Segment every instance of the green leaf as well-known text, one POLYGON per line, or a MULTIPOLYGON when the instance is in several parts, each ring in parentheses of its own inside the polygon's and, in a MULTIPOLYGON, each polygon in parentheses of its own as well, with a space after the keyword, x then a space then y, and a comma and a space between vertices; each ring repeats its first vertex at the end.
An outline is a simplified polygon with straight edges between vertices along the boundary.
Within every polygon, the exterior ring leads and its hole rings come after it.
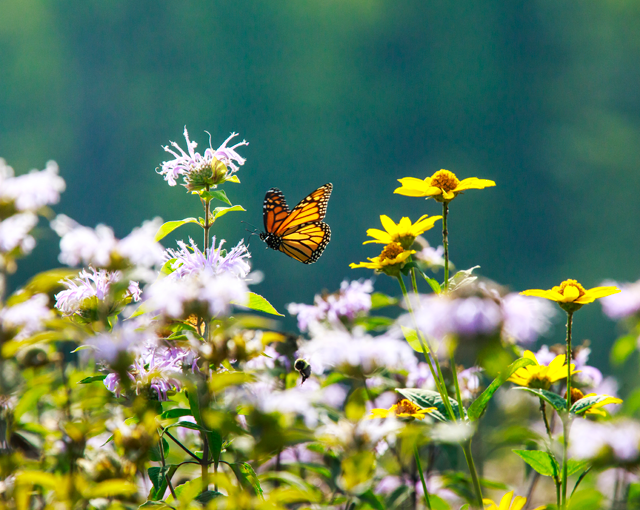
POLYGON ((185 416, 192 416, 192 413, 190 409, 176 408, 165 411, 158 417, 161 419, 170 419, 179 418, 185 416))
POLYGON ((78 384, 86 384, 91 383, 97 381, 102 381, 108 376, 104 375, 97 375, 93 376, 87 377, 79 381, 78 384))
POLYGON ((589 467, 588 461, 579 461, 575 459, 569 459, 567 465, 567 472, 568 476, 572 475, 589 467))
MULTIPOLYGON (((149 459, 156 462, 160 462, 162 459, 162 454, 160 450, 160 445, 156 443, 149 451, 149 459)), ((163 436, 162 440, 162 444, 165 458, 169 450, 169 444, 163 436)))
POLYGON ((195 500, 204 505, 205 505, 212 500, 220 496, 225 496, 221 492, 209 490, 207 490, 198 495, 195 499, 195 500))
POLYGON ((555 393, 551 392, 547 390, 522 387, 512 388, 516 390, 526 391, 532 394, 542 398, 554 407, 558 411, 566 411, 566 399, 555 393))
POLYGON ((176 423, 175 423, 165 427, 165 430, 172 428, 180 427, 203 432, 209 432, 209 431, 197 424, 192 422, 181 421, 176 423))
POLYGON ((216 199, 223 202, 230 206, 232 205, 227 196, 225 190, 221 190, 211 191, 203 190, 199 192, 200 198, 204 200, 211 200, 216 199))
POLYGON ((214 219, 217 219, 221 217, 230 212, 241 211, 246 211, 243 207, 239 205, 234 205, 236 206, 228 207, 221 207, 215 208, 212 212, 214 219))
POLYGON ((262 296, 253 292, 249 292, 249 298, 247 303, 242 305, 235 305, 253 310, 279 316, 284 317, 284 315, 279 313, 267 300, 262 296))
POLYGON ((439 294, 443 291, 438 281, 432 278, 430 278, 424 274, 421 270, 420 273, 425 280, 430 286, 434 292, 434 293, 439 294))
MULTIPOLYGON (((202 418, 200 409, 198 396, 196 388, 192 386, 186 391, 191 411, 197 423, 204 431, 207 430, 209 431, 205 432, 208 442, 211 459, 214 461, 216 469, 219 462, 220 453, 222 449, 222 437, 217 431, 213 430, 208 430, 202 418)), ((185 422, 181 422, 186 428, 185 422)))
MULTIPOLYGON (((436 411, 431 412, 429 415, 440 421, 450 421, 448 412, 439 393, 434 391, 422 389, 408 388, 404 388, 394 390, 417 405, 422 408, 436 407, 436 411)), ((453 409, 455 417, 459 419, 460 415, 459 406, 457 401, 449 397, 449 401, 453 409)))
POLYGON ((421 343, 416 330, 400 325, 404 336, 409 345, 416 351, 420 353, 427 352, 425 353, 430 353, 426 343, 423 342, 424 346, 424 352, 421 344, 421 343))
POLYGON ((596 396, 585 397, 577 401, 571 406, 570 411, 571 413, 575 413, 577 415, 584 413, 594 406, 594 405, 607 399, 610 396, 604 395, 594 395, 596 396))
POLYGON ((174 230, 183 225, 189 223, 194 223, 199 225, 198 219, 190 217, 192 218, 186 218, 182 220, 169 221, 164 223, 159 229, 154 237, 154 241, 158 242, 165 237, 174 230))
POLYGON ((252 488, 257 496, 263 497, 263 491, 256 474, 252 467, 248 463, 244 462, 242 463, 232 463, 228 464, 233 471, 241 485, 245 488, 252 488))
POLYGON ((396 298, 391 297, 383 293, 376 292, 371 295, 371 309, 376 309, 385 307, 390 306, 394 306, 398 304, 399 300, 396 298))
POLYGON ((226 178, 225 182, 240 183, 240 181, 236 174, 226 178))
POLYGON ((475 266, 467 270, 462 270, 457 272, 454 276, 449 279, 448 291, 452 292, 472 283, 477 279, 477 276, 473 275, 472 272, 481 266, 475 266))
MULTIPOLYGON (((150 500, 152 501, 147 501, 138 507, 139 509, 144 508, 154 508, 160 510, 160 509, 169 508, 174 509, 172 508, 175 508, 163 501, 157 500, 150 500)), ((153 488, 152 491, 154 490, 153 488)))
POLYGON ((637 337, 632 335, 627 335, 616 339, 612 347, 610 355, 611 365, 618 366, 624 363, 628 358, 637 348, 637 337))
POLYGON ((148 500, 161 500, 168 486, 167 477, 170 481, 179 466, 173 464, 162 467, 150 467, 148 470, 148 475, 153 485, 153 487, 150 492, 148 500))
POLYGON ((559 478, 560 469, 554 458, 548 452, 533 450, 511 450, 518 455, 532 468, 541 475, 559 478))
POLYGON ((388 329, 395 321, 394 319, 388 317, 380 316, 367 316, 363 317, 357 317, 354 322, 355 325, 362 326, 367 331, 384 331, 388 329))
POLYGON ((536 364, 533 360, 526 358, 520 358, 509 365, 503 373, 499 374, 489 386, 471 405, 468 410, 469 419, 473 421, 479 419, 484 412, 491 398, 499 388, 516 370, 529 365, 536 364))
POLYGON ((603 496, 600 492, 594 489, 587 489, 577 492, 571 496, 568 506, 568 510, 598 510, 602 508, 601 504, 603 496))
POLYGON ((375 510, 386 510, 386 508, 382 502, 376 494, 370 489, 365 492, 359 495, 358 498, 362 501, 366 503, 375 510))
POLYGON ((89 349, 94 349, 96 348, 90 345, 82 345, 77 348, 69 352, 74 353, 81 351, 89 349))

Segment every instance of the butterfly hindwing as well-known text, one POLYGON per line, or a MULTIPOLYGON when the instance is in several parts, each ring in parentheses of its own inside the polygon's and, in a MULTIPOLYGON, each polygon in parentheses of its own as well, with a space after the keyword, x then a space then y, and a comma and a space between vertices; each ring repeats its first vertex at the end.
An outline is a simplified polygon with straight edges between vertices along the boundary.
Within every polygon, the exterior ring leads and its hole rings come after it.
POLYGON ((315 262, 320 256, 330 240, 331 232, 329 225, 322 221, 326 215, 327 205, 333 185, 329 183, 317 189, 306 197, 289 212, 283 192, 276 188, 271 188, 266 194, 263 206, 263 218, 266 231, 259 236, 271 248, 282 252, 295 259, 308 264, 315 262))

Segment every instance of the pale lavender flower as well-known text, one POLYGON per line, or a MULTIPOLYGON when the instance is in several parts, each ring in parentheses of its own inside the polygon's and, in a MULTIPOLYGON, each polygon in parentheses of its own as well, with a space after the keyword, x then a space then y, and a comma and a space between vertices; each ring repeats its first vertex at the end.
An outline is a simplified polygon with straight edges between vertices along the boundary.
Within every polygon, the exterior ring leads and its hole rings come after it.
POLYGON ((59 259, 61 263, 71 266, 80 265, 93 265, 99 267, 109 266, 114 259, 124 259, 133 265, 144 267, 152 267, 162 264, 164 252, 162 245, 154 240, 155 234, 162 223, 160 218, 144 222, 142 227, 134 228, 132 232, 122 240, 118 240, 110 227, 100 224, 94 229, 83 226, 67 216, 60 214, 51 223, 51 227, 61 238, 59 259))
POLYGON ((575 420, 571 428, 569 445, 571 456, 580 459, 592 459, 609 450, 618 462, 625 463, 637 460, 640 453, 640 426, 638 422, 626 419, 621 421, 599 422, 584 420, 575 420))
MULTIPOLYGON (((455 307, 454 301, 444 296, 432 295, 421 295, 415 301, 414 307, 417 326, 427 337, 440 341, 447 335, 454 331, 454 325, 453 318, 455 307)), ((415 328, 413 321, 408 314, 400 317, 399 322, 411 328, 415 328)))
POLYGON ((212 316, 224 315, 228 314, 234 304, 242 305, 246 303, 248 298, 248 289, 245 282, 229 273, 224 273, 217 275, 205 273, 199 275, 195 274, 178 279, 166 277, 154 283, 145 290, 145 295, 149 296, 146 307, 170 318, 184 317, 193 306, 205 306, 212 316))
MULTIPOLYGON (((389 494, 400 487, 410 487, 413 485, 413 489, 419 497, 423 497, 424 491, 421 480, 419 480, 414 483, 410 480, 408 476, 401 477, 394 475, 390 475, 382 478, 373 491, 377 494, 389 494)), ((456 508, 462 503, 461 498, 454 492, 444 486, 444 481, 442 477, 437 475, 431 475, 427 474, 426 482, 429 495, 435 495, 447 501, 456 508)))
POLYGON ((280 391, 276 390, 272 385, 264 381, 260 382, 246 385, 247 393, 247 400, 263 412, 268 413, 278 412, 278 413, 298 416, 302 417, 308 427, 313 428, 318 424, 319 412, 313 405, 321 399, 321 393, 318 388, 311 385, 302 385, 280 391))
POLYGON ((311 340, 302 344, 299 349, 297 356, 308 360, 314 372, 321 375, 326 368, 346 366, 361 367, 365 372, 369 372, 376 368, 386 367, 391 370, 414 370, 417 364, 416 358, 413 351, 406 341, 384 336, 372 337, 368 335, 352 335, 344 331, 332 330, 316 330, 311 340))
POLYGON ((422 250, 418 251, 413 255, 415 259, 426 264, 429 269, 436 270, 444 266, 444 247, 441 245, 436 248, 432 247, 425 241, 426 245, 422 250))
POLYGON ((535 355, 536 359, 540 365, 548 365, 554 360, 557 355, 549 350, 549 348, 547 345, 543 345, 535 355))
POLYGON ((177 241, 180 250, 166 249, 165 260, 176 259, 170 266, 174 269, 169 278, 182 278, 193 275, 200 274, 220 275, 224 273, 229 273, 239 278, 245 278, 250 270, 250 264, 245 260, 251 258, 243 239, 227 253, 223 254, 222 247, 225 241, 221 240, 217 249, 215 245, 216 239, 214 235, 212 239, 212 246, 205 255, 190 238, 189 248, 183 241, 177 241))
POLYGON ((246 362, 245 369, 250 370, 262 370, 271 369, 275 368, 275 364, 278 359, 280 355, 272 345, 268 345, 264 347, 263 354, 257 356, 246 362))
POLYGON ((44 170, 33 170, 29 173, 14 177, 13 169, 5 164, 5 160, 0 160, 0 167, 2 167, 2 174, 0 192, 0 202, 13 202, 16 211, 35 211, 46 205, 58 203, 60 198, 60 193, 66 189, 65 181, 58 175, 59 171, 58 166, 54 161, 48 161, 44 170))
POLYGON ((110 365, 115 364, 119 359, 122 353, 128 353, 133 356, 141 354, 146 349, 148 344, 155 339, 154 334, 148 330, 144 330, 138 331, 136 322, 127 321, 124 324, 120 323, 110 333, 102 333, 90 338, 86 343, 94 348, 96 355, 96 359, 103 361, 110 365))
POLYGON ((53 312, 47 307, 49 299, 47 295, 43 294, 37 294, 32 296, 27 300, 7 308, 0 309, 0 326, 6 331, 15 329, 19 331, 17 339, 25 338, 35 333, 44 329, 46 320, 53 318, 53 312))
POLYGON ((326 296, 316 295, 314 299, 314 305, 291 303, 287 307, 290 314, 298 316, 298 326, 301 331, 306 331, 311 325, 326 321, 333 326, 339 326, 343 320, 353 321, 358 315, 367 314, 371 308, 371 294, 373 290, 373 285, 371 280, 349 282, 346 280, 341 283, 340 291, 326 296))
MULTIPOLYGON (((99 270, 90 267, 88 271, 83 269, 75 279, 66 279, 60 282, 68 288, 55 295, 56 301, 56 308, 66 315, 71 315, 80 311, 83 303, 88 298, 95 297, 100 301, 104 300, 108 295, 111 284, 120 280, 121 276, 119 271, 110 272, 103 269, 99 270)), ((134 301, 140 300, 140 290, 137 282, 131 282, 128 291, 134 301)))
POLYGON ((246 160, 237 153, 236 148, 249 144, 245 140, 228 148, 227 145, 238 133, 232 133, 219 148, 215 151, 211 148, 206 149, 204 156, 194 151, 198 144, 190 140, 186 126, 184 127, 184 135, 187 145, 187 153, 176 143, 171 140, 170 145, 179 152, 176 152, 167 146, 163 147, 165 151, 173 155, 175 159, 163 162, 161 170, 158 173, 163 176, 170 186, 176 186, 178 178, 200 170, 206 167, 210 167, 214 158, 224 163, 228 170, 228 174, 231 175, 239 170, 239 166, 243 165, 246 160))
POLYGON ((455 300, 452 319, 453 323, 453 331, 459 335, 465 336, 486 335, 495 332, 499 327, 502 321, 502 316, 500 308, 497 303, 490 299, 484 299, 477 297, 471 297, 455 300))
POLYGON ((25 255, 29 254, 35 246, 35 239, 28 233, 35 227, 38 222, 37 216, 34 213, 28 212, 13 215, 0 222, 0 254, 11 252, 17 248, 25 255))
POLYGON ((462 400, 470 400, 476 396, 480 388, 480 379, 478 374, 483 370, 479 367, 471 367, 458 373, 458 379, 462 400))
POLYGON ((588 387, 597 387, 603 382, 603 376, 600 370, 595 367, 587 365, 591 349, 586 347, 582 347, 577 350, 575 355, 572 359, 572 361, 580 372, 574 376, 576 381, 581 384, 588 387))
POLYGON ((602 494, 609 495, 610 501, 612 502, 619 496, 615 493, 620 489, 620 486, 625 487, 632 483, 637 483, 640 479, 638 475, 622 468, 612 468, 604 471, 598 475, 597 483, 597 488, 602 494))
POLYGON ((411 388, 415 388, 428 389, 432 390, 436 388, 436 385, 431 370, 426 362, 419 362, 414 370, 410 371, 407 377, 406 387, 411 388))
POLYGON ((604 286, 615 286, 619 288, 621 292, 600 299, 604 313, 610 318, 616 320, 631 316, 640 312, 640 282, 620 284, 614 281, 606 281, 601 284, 604 286))
POLYGON ((523 296, 517 293, 511 293, 504 297, 501 304, 504 317, 503 332, 507 337, 520 344, 530 345, 534 343, 540 335, 544 335, 549 329, 551 325, 551 321, 557 314, 556 307, 549 301, 532 297, 523 296))

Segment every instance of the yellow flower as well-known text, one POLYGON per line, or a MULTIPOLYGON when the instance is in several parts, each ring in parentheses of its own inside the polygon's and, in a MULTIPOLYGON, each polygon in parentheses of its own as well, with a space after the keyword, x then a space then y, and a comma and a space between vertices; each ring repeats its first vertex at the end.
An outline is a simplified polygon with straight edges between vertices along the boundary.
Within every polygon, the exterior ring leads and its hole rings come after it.
MULTIPOLYGON (((525 505, 527 501, 527 498, 521 496, 517 496, 513 498, 514 491, 511 491, 503 496, 500 502, 499 507, 496 503, 489 499, 482 499, 485 506, 485 510, 521 510, 525 505)), ((544 510, 547 506, 540 506, 534 510, 544 510)))
POLYGON ((573 312, 582 307, 582 305, 590 303, 597 299, 621 292, 622 291, 614 286, 601 287, 597 287, 587 290, 579 283, 575 280, 569 279, 554 287, 550 290, 532 289, 521 292, 522 295, 540 297, 555 301, 567 312, 573 312))
POLYGON ((372 415, 367 417, 368 419, 385 418, 390 415, 402 418, 416 418, 420 420, 424 419, 424 416, 436 410, 436 407, 425 408, 421 408, 409 400, 407 399, 403 399, 389 409, 385 409, 375 408, 371 410, 372 415))
POLYGON ((362 262, 358 264, 353 263, 349 264, 351 268, 357 268, 361 267, 373 269, 379 272, 383 272, 390 276, 398 276, 402 268, 406 263, 407 259, 416 252, 412 250, 405 250, 400 243, 392 242, 386 246, 378 257, 368 258, 369 262, 362 262))
MULTIPOLYGON (((532 388, 547 389, 555 382, 567 377, 567 366, 565 362, 566 356, 562 355, 556 356, 548 366, 539 364, 535 356, 532 352, 527 350, 522 357, 534 360, 535 365, 529 365, 516 370, 507 380, 521 386, 532 388)), ((571 374, 578 373, 575 369, 575 365, 571 363, 571 374)))
POLYGON ((603 397, 607 397, 602 400, 596 403, 589 408, 584 414, 588 414, 606 416, 607 413, 603 410, 599 409, 606 405, 611 404, 622 404, 623 400, 606 394, 600 395, 595 394, 597 393, 590 393, 585 395, 578 389, 572 387, 571 394, 572 405, 578 402, 579 400, 598 396, 603 397))
POLYGON ((487 187, 495 186, 495 182, 487 179, 469 178, 460 181, 453 172, 442 169, 423 180, 417 178, 409 177, 398 179, 402 186, 393 191, 395 193, 408 196, 433 198, 440 202, 448 202, 464 191, 470 189, 483 189, 487 187))
POLYGON ((415 224, 412 224, 410 219, 406 217, 401 218, 400 222, 397 225, 392 219, 385 215, 381 215, 380 218, 384 231, 377 229, 367 229, 367 235, 375 239, 366 241, 362 244, 376 243, 387 244, 394 242, 398 242, 406 249, 411 247, 416 237, 428 230, 432 228, 437 220, 442 218, 442 216, 432 216, 424 215, 417 220, 415 224))

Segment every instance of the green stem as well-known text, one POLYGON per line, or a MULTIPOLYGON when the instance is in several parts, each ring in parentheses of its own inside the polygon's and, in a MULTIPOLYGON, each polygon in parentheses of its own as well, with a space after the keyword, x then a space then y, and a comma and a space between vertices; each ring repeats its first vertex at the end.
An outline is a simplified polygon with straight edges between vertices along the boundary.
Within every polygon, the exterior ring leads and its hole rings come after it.
POLYGON ((470 472, 476 495, 477 501, 476 500, 477 508, 482 509, 483 507, 483 501, 482 492, 478 475, 475 466, 471 450, 471 440, 469 440, 464 442, 462 446, 466 461, 470 472))
POLYGON ((453 378, 457 401, 458 401, 460 417, 461 421, 464 421, 463 404, 459 384, 454 356, 452 352, 450 357, 451 369, 453 378))
POLYGON ((562 503, 564 509, 567 504, 568 466, 568 442, 569 426, 571 417, 570 413, 571 403, 571 370, 572 348, 571 342, 572 338, 572 328, 573 312, 567 312, 567 332, 566 343, 567 353, 566 357, 567 369, 567 384, 566 382, 567 392, 566 397, 567 403, 566 416, 563 420, 563 464, 562 487, 562 503))
POLYGON ((443 201, 443 218, 442 223, 443 229, 442 233, 443 233, 444 260, 444 288, 445 292, 448 288, 449 278, 449 258, 448 235, 448 228, 447 224, 448 212, 448 203, 443 201))
POLYGON ((412 285, 414 293, 417 297, 418 294, 418 291, 416 277, 415 268, 411 268, 410 272, 411 274, 412 285))
POLYGON ((428 341, 422 334, 417 325, 417 323, 408 295, 406 287, 401 275, 397 276, 405 301, 406 305, 412 319, 415 330, 421 345, 422 350, 428 364, 438 390, 452 422, 456 422, 455 414, 450 403, 446 387, 440 366, 435 352, 433 358, 437 371, 432 367, 431 358, 428 353, 434 353, 428 341))
POLYGON ((425 478, 423 472, 419 457, 417 446, 414 443, 414 454, 422 485, 423 488, 426 505, 429 510, 431 510, 430 499, 429 501, 428 491, 425 478))

